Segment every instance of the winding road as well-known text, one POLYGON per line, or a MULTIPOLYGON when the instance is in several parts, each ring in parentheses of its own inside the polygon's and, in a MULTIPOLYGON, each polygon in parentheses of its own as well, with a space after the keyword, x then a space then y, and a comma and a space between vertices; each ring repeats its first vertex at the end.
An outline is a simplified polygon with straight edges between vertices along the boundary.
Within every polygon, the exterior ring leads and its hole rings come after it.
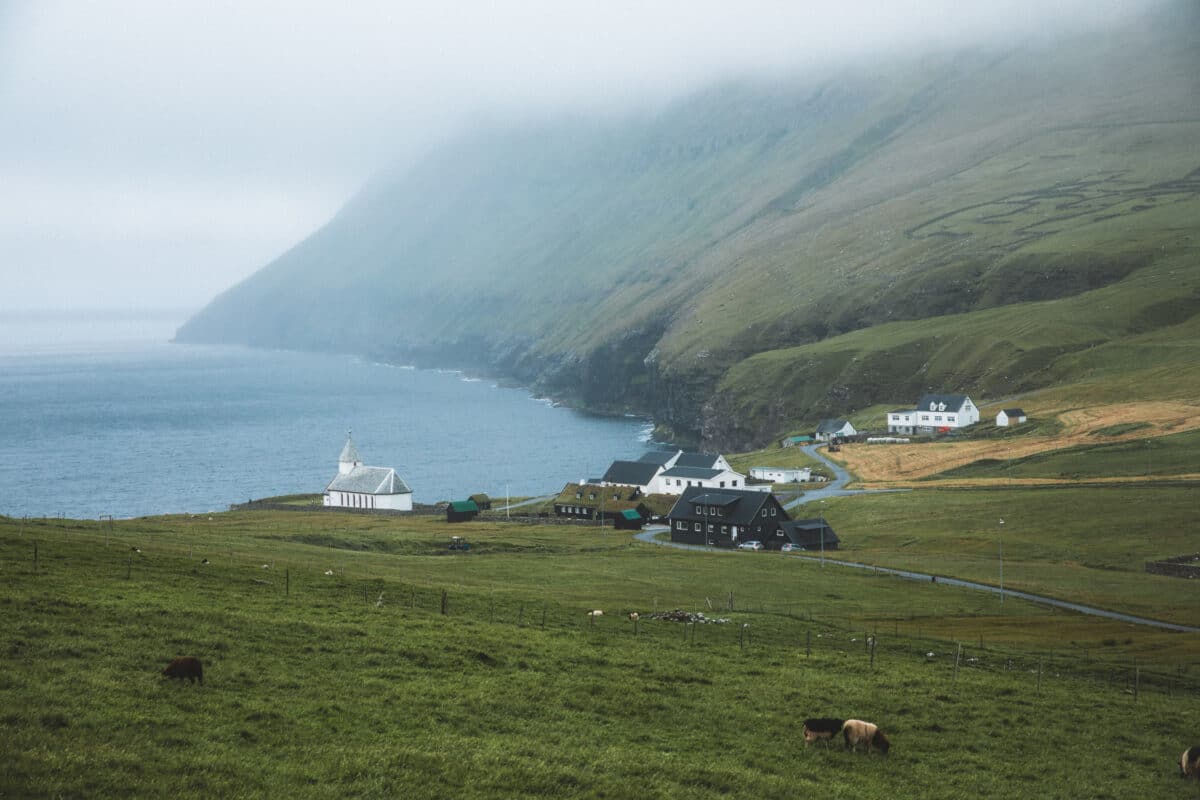
MULTIPOLYGON (((791 554, 782 557, 811 562, 821 562, 838 566, 865 570, 943 586, 951 586, 1017 598, 1026 601, 1088 615, 1178 632, 1200 633, 1200 628, 1130 615, 1040 595, 959 579, 918 572, 882 567, 858 562, 791 554)), ((846 471, 817 451, 816 444, 804 447, 806 453, 822 462, 833 471, 835 478, 825 487, 810 492, 785 506, 790 509, 803 504, 830 497, 849 496, 890 491, 911 491, 907 490, 848 490, 843 488, 850 478, 846 471)), ((660 540, 656 535, 670 531, 665 527, 657 526, 635 534, 635 538, 644 542, 683 549, 728 553, 754 557, 755 553, 748 552, 743 554, 738 551, 660 540)))

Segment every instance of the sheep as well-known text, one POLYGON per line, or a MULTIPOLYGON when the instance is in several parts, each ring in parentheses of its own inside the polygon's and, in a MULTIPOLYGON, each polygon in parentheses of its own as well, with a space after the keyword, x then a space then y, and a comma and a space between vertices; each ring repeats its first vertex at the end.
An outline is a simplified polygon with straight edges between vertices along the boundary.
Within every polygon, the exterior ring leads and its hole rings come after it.
POLYGON ((184 656, 173 659, 163 670, 161 675, 174 679, 197 681, 203 686, 203 670, 201 661, 197 658, 192 656, 184 656))
POLYGON ((604 614, 603 610, 596 609, 587 612, 587 616, 592 617, 596 617, 603 616, 604 614))
POLYGON ((638 612, 630 612, 628 616, 630 621, 636 622, 640 619, 638 612))
POLYGON ((1189 748, 1182 753, 1180 760, 1180 777, 1185 779, 1190 777, 1200 781, 1200 745, 1196 745, 1189 748))
POLYGON ((830 740, 842 730, 844 724, 844 720, 833 718, 809 718, 803 722, 803 733, 806 748, 812 742, 819 740, 825 740, 827 748, 830 740))
POLYGON ((890 740, 875 724, 859 720, 851 719, 844 722, 842 730, 847 750, 856 750, 859 744, 865 745, 867 754, 871 753, 873 748, 879 749, 885 756, 890 748, 890 740))

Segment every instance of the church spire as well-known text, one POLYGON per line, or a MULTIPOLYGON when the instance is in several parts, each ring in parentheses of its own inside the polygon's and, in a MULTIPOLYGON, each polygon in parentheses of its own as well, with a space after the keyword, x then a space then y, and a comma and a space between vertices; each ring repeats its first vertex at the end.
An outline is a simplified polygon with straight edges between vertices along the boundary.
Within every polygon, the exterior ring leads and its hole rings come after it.
POLYGON ((347 440, 339 457, 339 463, 338 468, 339 474, 347 474, 357 467, 362 465, 361 459, 352 439, 352 431, 348 430, 347 435, 347 440))

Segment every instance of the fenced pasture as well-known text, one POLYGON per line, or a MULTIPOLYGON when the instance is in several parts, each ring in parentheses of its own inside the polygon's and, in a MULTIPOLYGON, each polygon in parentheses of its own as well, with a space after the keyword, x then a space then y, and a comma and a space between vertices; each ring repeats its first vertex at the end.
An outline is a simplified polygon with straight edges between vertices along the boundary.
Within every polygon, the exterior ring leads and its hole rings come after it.
POLYGON ((998 614, 992 597, 800 562, 770 553, 675 553, 608 531, 285 513, 254 513, 105 522, 0 519, 0 570, 7 587, 0 601, 0 760, 0 797, 215 795, 317 797, 795 796, 813 791, 829 797, 1167 797, 1182 789, 1172 769, 1200 707, 1200 671, 1183 654, 1196 636, 1156 633, 1011 602, 998 614), (894 740, 887 760, 803 745, 799 721, 811 715, 857 716, 879 723, 894 740), (163 680, 157 673, 171 657, 186 654, 205 660, 204 687, 163 680), (679 607, 727 622, 685 624, 648 619, 654 611, 679 607), (475 549, 465 555, 444 549, 449 534, 466 531, 475 549))

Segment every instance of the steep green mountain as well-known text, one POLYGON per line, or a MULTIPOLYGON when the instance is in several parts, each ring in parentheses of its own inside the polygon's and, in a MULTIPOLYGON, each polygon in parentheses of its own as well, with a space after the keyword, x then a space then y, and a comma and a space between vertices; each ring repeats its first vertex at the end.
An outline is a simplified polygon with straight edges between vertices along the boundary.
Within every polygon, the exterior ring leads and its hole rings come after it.
POLYGON ((967 390, 978 402, 1053 385, 1107 382, 1148 396, 1199 389, 1197 340, 1200 282, 1200 10, 1183 1, 1116 30, 1020 46, 891 61, 785 80, 726 83, 649 114, 604 121, 576 118, 520 128, 476 130, 442 147, 408 172, 379 177, 322 229, 213 302, 180 330, 177 339, 354 352, 397 361, 469 367, 505 374, 590 409, 647 411, 671 434, 729 448, 756 445, 804 420, 887 402, 909 402, 925 390, 967 390))

